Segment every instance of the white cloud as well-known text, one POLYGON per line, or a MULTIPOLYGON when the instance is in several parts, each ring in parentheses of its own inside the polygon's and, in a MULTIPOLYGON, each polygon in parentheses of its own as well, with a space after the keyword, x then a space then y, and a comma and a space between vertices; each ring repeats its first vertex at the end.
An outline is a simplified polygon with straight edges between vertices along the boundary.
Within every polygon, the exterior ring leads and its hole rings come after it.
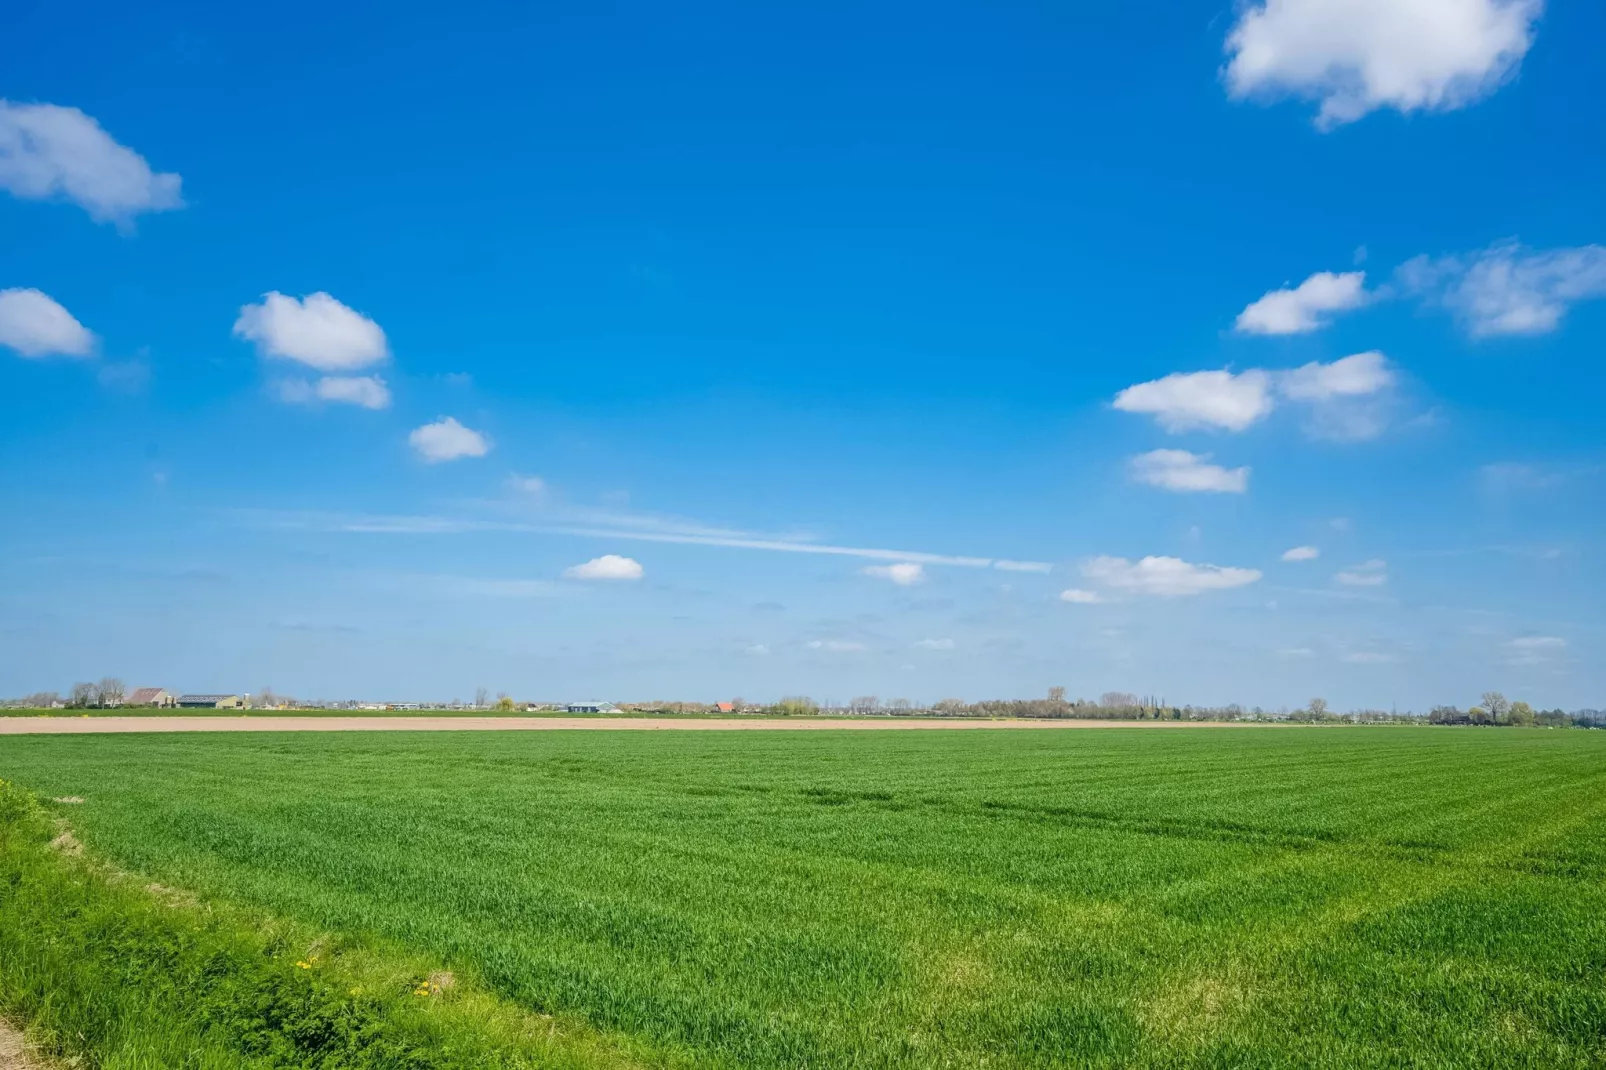
POLYGON ((1306 647, 1283 648, 1276 652, 1282 657, 1304 658, 1314 656, 1314 651, 1310 648, 1306 647))
POLYGON ((1364 587, 1382 586, 1388 582, 1387 567, 1386 562, 1380 559, 1373 559, 1336 574, 1334 578, 1336 582, 1347 586, 1364 587))
POLYGON ((566 569, 563 574, 566 578, 584 580, 638 580, 644 576, 644 568, 632 558, 609 554, 566 569))
POLYGON ((1568 308, 1575 302, 1606 297, 1606 246, 1595 245, 1549 250, 1530 250, 1514 241, 1506 241, 1469 255, 1437 258, 1418 256, 1400 267, 1395 276, 1403 290, 1449 308, 1475 337, 1548 333, 1556 329, 1568 308))
POLYGON ((1314 546, 1305 545, 1292 548, 1284 552, 1281 556, 1281 560, 1285 562, 1300 562, 1317 559, 1320 555, 1320 549, 1314 546))
POLYGON ((1527 651, 1542 650, 1555 650, 1567 647, 1567 641, 1561 637, 1547 636, 1530 636, 1513 639, 1508 644, 1515 649, 1527 651))
POLYGON ((0 188, 21 199, 40 200, 63 198, 82 206, 96 221, 126 224, 137 214, 183 207, 180 175, 154 173, 143 157, 112 139, 93 118, 75 108, 46 104, 17 104, 0 100, 0 188))
POLYGON ((1246 466, 1232 469, 1207 463, 1210 455, 1195 454, 1185 450, 1158 449, 1132 458, 1130 468, 1134 479, 1164 489, 1181 492, 1213 492, 1246 493, 1250 469, 1246 466))
POLYGON ((770 647, 766 644, 752 644, 744 649, 746 653, 753 656, 768 656, 771 652, 770 647))
POLYGON ((314 293, 301 300, 274 291, 264 295, 262 303, 243 306, 232 333, 255 343, 261 355, 293 360, 325 372, 348 372, 386 360, 389 354, 384 332, 374 321, 354 311, 325 292, 314 293))
POLYGON ((544 494, 547 489, 547 484, 542 478, 534 476, 524 476, 513 474, 508 477, 508 486, 511 490, 525 495, 538 496, 544 494))
POLYGON ((1083 575, 1112 588, 1143 594, 1169 597, 1195 595, 1208 591, 1235 588, 1256 582, 1263 576, 1259 570, 1194 564, 1173 557, 1147 556, 1135 563, 1123 558, 1100 555, 1083 565, 1083 575))
POLYGON ((1279 390, 1291 400, 1317 402, 1340 398, 1373 395, 1390 387, 1396 382, 1396 376, 1385 355, 1378 351, 1368 351, 1347 356, 1327 364, 1312 362, 1282 374, 1279 379, 1279 390))
POLYGON ((1355 120, 1385 106, 1403 112, 1452 110, 1472 103, 1496 89, 1515 70, 1533 42, 1533 25, 1542 11, 1542 0, 1265 0, 1247 5, 1224 43, 1229 60, 1224 73, 1232 97, 1291 96, 1321 101, 1316 125, 1325 129, 1355 120))
POLYGON ((1359 651, 1346 654, 1343 658, 1345 662, 1353 664, 1388 664, 1398 660, 1392 655, 1385 653, 1369 651, 1359 651))
POLYGON ((56 355, 79 357, 92 355, 96 342, 95 336, 85 328, 60 304, 37 289, 14 288, 0 291, 0 344, 12 349, 23 357, 34 358, 56 355))
POLYGON ((808 649, 839 653, 862 652, 868 648, 862 643, 852 641, 834 640, 810 640, 806 645, 808 649))
POLYGON ((285 380, 278 384, 279 398, 285 402, 299 404, 311 404, 319 401, 352 404, 371 409, 384 409, 391 403, 391 395, 383 380, 377 377, 363 377, 325 377, 313 382, 298 380, 285 380))
POLYGON ((1177 432, 1198 428, 1219 428, 1235 431, 1242 431, 1270 413, 1273 407, 1269 378, 1265 372, 1253 369, 1237 375, 1225 370, 1171 374, 1161 379, 1138 384, 1122 390, 1113 401, 1114 407, 1122 411, 1151 415, 1168 431, 1177 432))
POLYGON ((491 447, 486 437, 480 433, 467 428, 452 417, 443 417, 435 422, 421 426, 410 433, 409 442, 422 459, 430 464, 468 457, 480 457, 486 455, 491 447))
POLYGON ((1276 335, 1307 333, 1326 327, 1330 319, 1327 314, 1356 308, 1367 302, 1368 296, 1364 290, 1365 272, 1338 273, 1320 272, 1310 276, 1296 288, 1271 291, 1249 305, 1237 317, 1236 330, 1245 333, 1276 335))
POLYGON ((1042 562, 1008 560, 997 560, 992 563, 992 567, 997 570, 1006 571, 1042 573, 1052 572, 1052 564, 1042 562))
POLYGON ((922 639, 913 644, 915 648, 924 650, 941 651, 951 650, 955 648, 955 643, 951 638, 922 639))
POLYGON ((922 564, 907 562, 900 562, 888 565, 867 566, 860 571, 865 575, 888 580, 898 586, 912 586, 925 581, 926 577, 922 564))
POLYGON ((1071 588, 1062 591, 1058 598, 1063 601, 1075 604, 1095 604, 1103 601, 1100 595, 1093 591, 1083 589, 1071 588))

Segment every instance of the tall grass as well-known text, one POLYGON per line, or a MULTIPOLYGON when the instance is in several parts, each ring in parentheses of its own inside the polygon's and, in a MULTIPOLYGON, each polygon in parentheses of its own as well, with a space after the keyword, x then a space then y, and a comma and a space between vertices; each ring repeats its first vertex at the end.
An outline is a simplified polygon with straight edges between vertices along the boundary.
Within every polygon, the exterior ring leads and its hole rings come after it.
MULTIPOLYGON (((259 911, 472 979, 517 1012, 571 1014, 642 1061, 717 1067, 1137 1066, 1304 1067, 1599 1067, 1606 1064, 1606 735, 1561 731, 1479 732, 1398 728, 1166 733, 660 733, 21 738, 5 741, 0 772, 47 796, 84 796, 84 804, 59 806, 94 854, 232 909, 259 911)), ((23 937, 4 926, 0 949, 23 937)))

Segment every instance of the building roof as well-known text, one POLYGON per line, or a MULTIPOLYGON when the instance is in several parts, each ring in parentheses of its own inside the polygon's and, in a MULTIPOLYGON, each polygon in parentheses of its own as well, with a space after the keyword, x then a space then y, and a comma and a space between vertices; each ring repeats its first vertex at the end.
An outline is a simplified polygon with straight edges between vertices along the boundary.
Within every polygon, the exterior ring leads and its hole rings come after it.
POLYGON ((154 687, 136 688, 125 700, 126 704, 138 705, 154 701, 167 693, 164 688, 154 687))

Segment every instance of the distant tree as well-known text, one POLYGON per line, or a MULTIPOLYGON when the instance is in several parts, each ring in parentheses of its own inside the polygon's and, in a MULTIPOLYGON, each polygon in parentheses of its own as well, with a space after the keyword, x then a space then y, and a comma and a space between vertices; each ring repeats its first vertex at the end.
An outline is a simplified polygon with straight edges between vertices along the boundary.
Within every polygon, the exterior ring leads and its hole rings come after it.
POLYGON ((1481 705, 1488 713, 1494 723, 1506 723, 1512 705, 1500 691, 1484 692, 1481 698, 1481 705))
POLYGON ((24 703, 31 708, 51 708, 59 699, 59 693, 52 691, 41 691, 28 696, 24 703))
POLYGON ((1532 726, 1536 720, 1536 713, 1526 701, 1518 700, 1511 704, 1507 714, 1508 723, 1519 726, 1532 726))
POLYGON ((515 707, 514 701, 511 697, 504 693, 499 696, 495 708, 499 712, 512 712, 515 707))
POLYGON ((121 704, 126 694, 126 689, 122 679, 108 676, 101 679, 96 686, 100 705, 110 706, 121 704))
POLYGON ((67 704, 74 708, 83 708, 94 704, 97 697, 95 685, 89 682, 80 682, 73 684, 67 704))
POLYGON ((799 695, 782 697, 776 704, 776 710, 785 715, 807 715, 818 711, 819 707, 817 702, 808 696, 799 695))
POLYGON ((1063 686, 1054 686, 1049 688, 1048 693, 1048 701, 1056 705, 1061 705, 1065 703, 1065 697, 1066 691, 1063 686))
POLYGON ((1475 725, 1489 725, 1494 723, 1492 716, 1486 708, 1479 706, 1473 706, 1467 712, 1468 721, 1475 725))
POLYGON ((1110 709, 1121 709, 1136 708, 1140 705, 1137 696, 1130 693, 1112 691, 1101 694, 1098 705, 1110 709))
POLYGON ((481 686, 475 689, 474 708, 481 709, 487 705, 489 693, 485 687, 481 686))
POLYGON ((1467 715, 1454 706, 1441 705, 1433 708, 1428 715, 1429 724, 1462 724, 1468 721, 1467 715))
POLYGON ((962 698, 946 698, 937 702, 933 708, 936 712, 946 715, 955 715, 964 711, 966 704, 962 698))
POLYGON ((738 696, 729 701, 734 711, 742 711, 747 705, 745 698, 738 696))
POLYGON ((1309 712, 1312 718, 1319 719, 1325 716, 1328 711, 1328 704, 1325 699, 1318 697, 1310 700, 1308 707, 1309 712))
POLYGON ((850 702, 850 709, 858 711, 873 711, 879 709, 880 705, 880 699, 876 696, 868 695, 853 698, 850 702))
POLYGON ((912 708, 912 702, 907 698, 899 698, 890 699, 888 703, 889 708, 895 711, 906 711, 912 708))

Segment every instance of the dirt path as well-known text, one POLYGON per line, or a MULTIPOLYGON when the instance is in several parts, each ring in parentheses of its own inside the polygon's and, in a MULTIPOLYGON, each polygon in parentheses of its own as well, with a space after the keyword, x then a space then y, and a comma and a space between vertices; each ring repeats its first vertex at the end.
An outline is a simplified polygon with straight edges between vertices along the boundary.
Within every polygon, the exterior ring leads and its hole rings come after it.
POLYGON ((979 720, 916 718, 812 719, 747 718, 485 717, 388 716, 384 717, 297 716, 37 717, 0 717, 0 735, 193 732, 376 731, 449 731, 660 730, 703 731, 748 730, 812 731, 826 730, 1044 730, 1136 728, 1166 729, 1254 727, 1223 722, 1115 721, 1091 720, 979 720))
POLYGON ((10 1026, 4 1019, 0 1019, 0 1070, 43 1070, 44 1064, 32 1058, 29 1053, 22 1034, 10 1026))

